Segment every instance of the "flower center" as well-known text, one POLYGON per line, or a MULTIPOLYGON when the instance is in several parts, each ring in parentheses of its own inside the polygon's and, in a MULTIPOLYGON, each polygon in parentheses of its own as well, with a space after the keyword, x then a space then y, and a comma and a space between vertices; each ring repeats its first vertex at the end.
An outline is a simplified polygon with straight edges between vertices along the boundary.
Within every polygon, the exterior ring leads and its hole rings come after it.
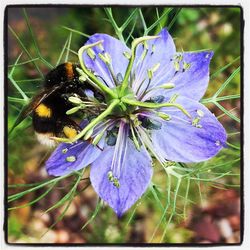
POLYGON ((118 86, 113 89, 113 90, 116 94, 118 98, 107 98, 107 100, 106 100, 108 105, 114 101, 115 100, 119 100, 119 102, 117 106, 113 109, 110 115, 113 115, 117 117, 125 117, 133 113, 137 108, 137 106, 134 106, 127 103, 122 100, 127 99, 132 101, 137 99, 130 87, 126 87, 123 91, 121 85, 118 86))

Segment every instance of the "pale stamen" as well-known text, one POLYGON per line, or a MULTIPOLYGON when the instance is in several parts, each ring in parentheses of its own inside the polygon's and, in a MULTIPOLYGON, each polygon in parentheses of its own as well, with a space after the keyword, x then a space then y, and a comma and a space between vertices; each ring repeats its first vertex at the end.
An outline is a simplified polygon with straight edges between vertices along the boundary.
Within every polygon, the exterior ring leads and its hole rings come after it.
POLYGON ((127 148, 128 136, 128 129, 126 125, 127 124, 122 121, 120 123, 117 139, 115 147, 114 154, 111 166, 111 170, 113 174, 113 176, 119 179, 125 160, 127 148))
POLYGON ((166 163, 166 161, 162 155, 161 156, 160 152, 156 152, 156 151, 153 145, 149 135, 145 131, 141 126, 137 126, 139 127, 135 128, 139 137, 145 148, 146 148, 152 153, 162 166, 166 163))

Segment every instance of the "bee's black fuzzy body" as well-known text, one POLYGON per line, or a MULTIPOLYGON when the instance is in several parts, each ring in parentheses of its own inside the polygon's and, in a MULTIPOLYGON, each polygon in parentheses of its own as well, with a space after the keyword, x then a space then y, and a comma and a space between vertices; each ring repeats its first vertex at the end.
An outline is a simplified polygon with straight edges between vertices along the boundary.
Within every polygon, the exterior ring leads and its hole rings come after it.
POLYGON ((51 137, 65 137, 70 138, 75 136, 79 130, 79 126, 66 115, 66 111, 74 106, 68 101, 68 97, 72 95, 76 95, 80 97, 86 97, 85 92, 86 88, 92 90, 95 96, 100 94, 89 84, 85 82, 84 83, 79 81, 79 74, 76 69, 78 65, 68 62, 67 62, 58 66, 46 75, 45 79, 43 92, 34 97, 29 105, 29 109, 32 110, 32 120, 34 129, 40 142, 49 146, 54 146, 55 144, 51 137))

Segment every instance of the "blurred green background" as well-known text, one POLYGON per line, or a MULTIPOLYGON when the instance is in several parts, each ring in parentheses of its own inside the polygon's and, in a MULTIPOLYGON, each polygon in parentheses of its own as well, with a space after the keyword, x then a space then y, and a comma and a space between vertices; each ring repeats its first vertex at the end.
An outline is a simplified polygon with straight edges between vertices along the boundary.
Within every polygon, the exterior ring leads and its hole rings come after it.
MULTIPOLYGON (((236 243, 240 241, 240 112, 240 34, 240 8, 236 7, 193 8, 145 7, 139 9, 123 7, 114 7, 112 11, 114 19, 120 27, 132 13, 133 17, 123 33, 125 38, 129 37, 128 46, 134 37, 143 36, 145 24, 149 27, 160 18, 160 22, 148 34, 157 34, 161 28, 166 26, 173 37, 178 51, 192 51, 210 49, 215 53, 210 65, 211 81, 203 101, 218 118, 228 132, 228 147, 212 160, 199 164, 194 164, 190 167, 205 170, 198 172, 200 178, 205 180, 183 180, 178 191, 176 209, 172 206, 164 212, 167 186, 171 186, 170 196, 175 199, 177 180, 173 178, 170 184, 161 168, 156 166, 154 172, 153 187, 119 220, 110 208, 104 205, 99 210, 93 220, 89 221, 97 205, 97 197, 91 186, 81 193, 84 183, 80 183, 78 190, 79 194, 74 198, 63 218, 54 225, 63 210, 63 206, 44 214, 46 210, 67 194, 72 178, 65 179, 44 198, 31 205, 9 211, 7 236, 10 243, 26 242, 31 243, 173 243, 201 242, 206 243, 236 243), (226 86, 219 96, 230 96, 213 103, 209 98, 224 84, 226 86), (86 222, 90 222, 84 229, 80 230, 86 222)), ((42 86, 42 76, 59 62, 70 61, 77 62, 76 52, 87 40, 85 34, 104 33, 117 36, 103 7, 92 8, 80 6, 68 8, 64 7, 42 7, 30 8, 10 7, 6 10, 8 26, 7 53, 9 75, 8 90, 8 129, 12 127, 25 102, 20 93, 18 86, 28 97, 32 97, 42 86), (17 65, 13 66, 20 55, 17 65)), ((37 142, 31 124, 31 119, 27 117, 8 137, 8 181, 10 185, 40 182, 51 178, 47 174, 43 166, 51 151, 37 142)), ((10 208, 24 205, 42 195, 48 189, 44 187, 28 194, 8 204, 10 208)), ((14 194, 28 187, 9 186, 9 194, 14 194)))

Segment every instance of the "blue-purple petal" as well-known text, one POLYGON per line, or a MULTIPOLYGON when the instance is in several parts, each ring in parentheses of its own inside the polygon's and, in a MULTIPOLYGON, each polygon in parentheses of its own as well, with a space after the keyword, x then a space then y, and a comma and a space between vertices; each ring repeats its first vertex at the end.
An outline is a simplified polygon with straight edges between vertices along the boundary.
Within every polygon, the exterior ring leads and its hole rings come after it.
MULTIPOLYGON (((213 55, 213 51, 207 51, 203 52, 188 52, 180 53, 182 60, 178 63, 180 67, 179 71, 174 70, 174 60, 171 66, 172 71, 167 71, 171 74, 166 74, 159 78, 154 79, 153 83, 151 87, 159 86, 165 83, 170 83, 170 82, 175 84, 174 88, 170 90, 164 91, 167 100, 174 94, 178 94, 198 101, 203 97, 207 88, 209 80, 209 69, 210 61, 213 55)), ((154 95, 158 95, 163 90, 159 89, 155 89, 157 90, 150 92, 144 99, 144 100, 154 95)))
POLYGON ((95 59, 91 59, 91 57, 85 52, 83 55, 83 59, 87 67, 93 71, 99 76, 100 76, 100 80, 103 79, 107 85, 111 88, 115 86, 113 78, 106 64, 99 58, 98 54, 100 53, 102 54, 107 53, 110 55, 111 59, 112 68, 114 72, 114 78, 120 73, 120 77, 124 77, 125 72, 129 61, 124 55, 124 52, 130 52, 130 50, 123 42, 108 35, 104 34, 95 34, 90 37, 86 44, 90 44, 94 43, 98 41, 103 41, 102 46, 104 50, 102 50, 98 45, 92 48, 95 54, 95 59))
POLYGON ((49 175, 60 176, 66 175, 74 171, 76 171, 88 166, 100 155, 102 151, 97 147, 94 146, 88 142, 84 141, 79 141, 73 144, 61 143, 52 154, 46 163, 46 168, 49 175))
POLYGON ((163 75, 173 74, 167 69, 171 69, 172 64, 171 60, 176 52, 175 45, 172 38, 166 29, 162 29, 158 35, 159 37, 153 40, 147 40, 148 51, 145 57, 141 62, 141 55, 143 54, 144 48, 143 44, 138 45, 136 52, 136 56, 133 68, 134 75, 135 79, 133 80, 132 87, 136 92, 144 79, 146 79, 143 84, 139 91, 138 96, 142 93, 148 83, 147 69, 148 70, 152 68, 157 64, 160 63, 160 66, 154 75, 154 78, 159 77, 163 75))
POLYGON ((182 162, 198 162, 207 160, 215 155, 225 146, 227 137, 225 129, 223 127, 217 119, 204 105, 186 97, 178 97, 176 102, 182 105, 192 116, 192 120, 184 115, 181 111, 175 108, 164 108, 163 111, 171 116, 171 121, 163 121, 161 130, 154 130, 152 133, 152 140, 156 151, 157 151, 168 160, 182 162), (194 124, 194 119, 200 116, 200 121, 194 124))
POLYGON ((128 145, 126 155, 126 161, 121 172, 121 175, 119 180, 120 186, 119 188, 113 185, 113 183, 109 181, 108 176, 108 172, 112 169, 110 169, 114 153, 114 147, 107 147, 97 160, 92 164, 90 172, 90 179, 93 187, 97 193, 116 213, 119 217, 133 205, 142 195, 146 190, 150 182, 152 175, 151 159, 145 150, 137 151, 132 142, 128 138, 128 145))

